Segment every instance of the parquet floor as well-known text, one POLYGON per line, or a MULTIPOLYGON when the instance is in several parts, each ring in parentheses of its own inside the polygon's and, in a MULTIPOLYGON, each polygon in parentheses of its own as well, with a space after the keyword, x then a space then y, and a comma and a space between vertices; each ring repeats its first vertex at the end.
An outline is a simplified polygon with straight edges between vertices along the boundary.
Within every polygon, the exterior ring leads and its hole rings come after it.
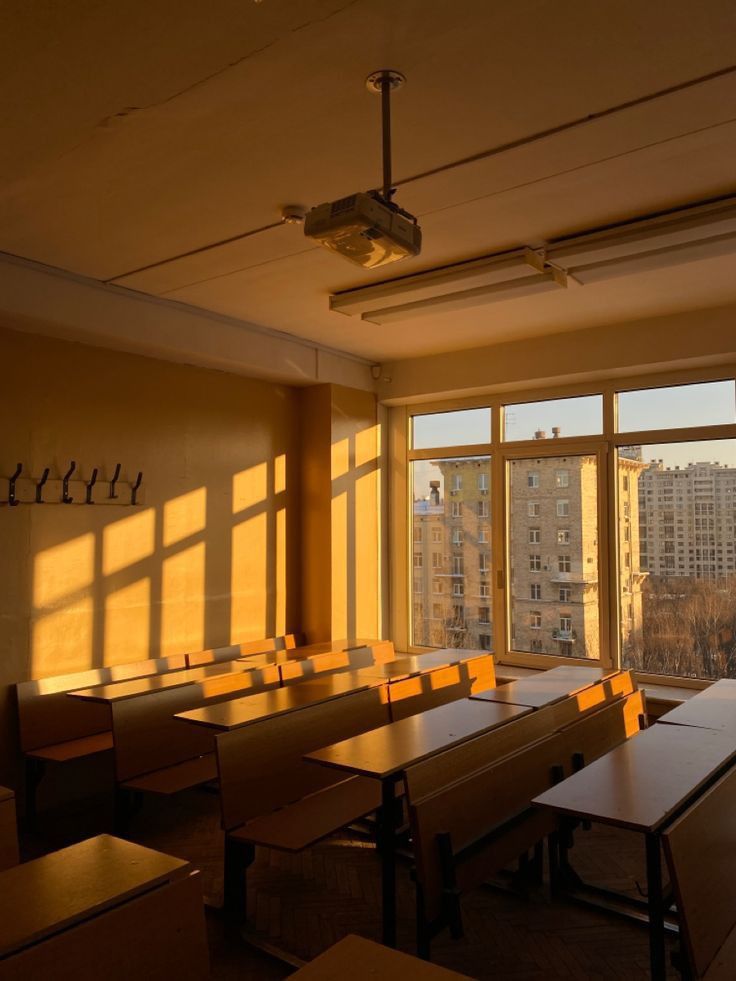
MULTIPOLYGON (((526 898, 484 887, 463 898, 465 937, 454 942, 445 931, 433 943, 433 961, 475 978, 552 981, 562 979, 635 981, 649 977, 647 930, 620 918, 571 903, 550 901, 545 888, 526 898)), ((332 839, 296 856, 261 849, 249 873, 249 930, 254 937, 304 961, 310 959, 349 932, 380 940, 380 870, 375 848, 363 841, 345 837, 332 839)), ((202 869, 205 892, 216 901, 222 892, 222 835, 219 831, 217 797, 195 791, 170 801, 148 801, 131 826, 131 838, 186 858, 202 869)), ((585 880, 636 896, 637 884, 645 882, 643 846, 637 836, 600 829, 577 833, 571 860, 585 880)), ((287 976, 290 968, 263 963, 260 974, 242 971, 248 958, 244 945, 240 954, 219 937, 220 951, 213 976, 220 978, 274 978, 287 976)), ((400 864, 398 876, 399 948, 414 953, 414 896, 408 865, 400 864)))

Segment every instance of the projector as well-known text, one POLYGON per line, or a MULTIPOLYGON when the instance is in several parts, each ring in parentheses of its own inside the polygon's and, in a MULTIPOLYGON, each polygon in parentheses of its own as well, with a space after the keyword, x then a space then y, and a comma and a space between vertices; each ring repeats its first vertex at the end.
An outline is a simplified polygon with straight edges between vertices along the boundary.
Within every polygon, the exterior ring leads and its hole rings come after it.
POLYGON ((419 255, 421 248, 421 230, 415 218, 392 203, 388 203, 377 194, 361 192, 314 208, 305 217, 304 234, 334 252, 365 268, 373 268, 411 256, 419 255))

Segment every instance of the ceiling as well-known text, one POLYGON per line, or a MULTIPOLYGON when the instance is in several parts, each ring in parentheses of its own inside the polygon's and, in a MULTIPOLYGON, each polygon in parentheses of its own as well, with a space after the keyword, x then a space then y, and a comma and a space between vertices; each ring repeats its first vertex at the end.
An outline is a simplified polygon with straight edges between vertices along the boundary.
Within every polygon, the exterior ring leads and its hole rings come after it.
POLYGON ((453 350, 734 301, 736 289, 732 258, 714 259, 583 287, 379 327, 328 310, 329 293, 469 257, 526 245, 736 191, 736 74, 733 70, 736 8, 730 0, 703 0, 694 12, 691 0, 646 5, 634 0, 571 0, 563 5, 545 0, 463 0, 214 0, 80 1, 72 5, 48 0, 11 0, 0 7, 0 98, 6 138, 0 145, 0 251, 64 270, 206 309, 379 361, 453 350), (394 99, 394 173, 399 204, 421 217, 425 243, 421 257, 368 273, 306 241, 299 226, 274 225, 288 202, 313 206, 380 183, 379 102, 365 91, 364 76, 381 66, 403 70, 409 81, 394 99))

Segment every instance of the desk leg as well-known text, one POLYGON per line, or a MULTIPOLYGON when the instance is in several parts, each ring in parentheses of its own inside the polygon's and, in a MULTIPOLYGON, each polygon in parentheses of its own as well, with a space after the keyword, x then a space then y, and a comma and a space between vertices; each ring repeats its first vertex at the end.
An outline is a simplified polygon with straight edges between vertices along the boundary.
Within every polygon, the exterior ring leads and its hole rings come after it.
POLYGON ((397 804, 395 794, 395 782, 392 778, 382 781, 382 802, 379 815, 379 829, 378 844, 380 849, 382 864, 382 922, 383 944, 389 947, 396 947, 396 866, 395 839, 397 827, 397 804))
POLYGON ((658 834, 646 834, 646 852, 649 928, 650 956, 651 975, 652 981, 664 981, 666 974, 666 953, 664 923, 664 908, 660 843, 658 834))

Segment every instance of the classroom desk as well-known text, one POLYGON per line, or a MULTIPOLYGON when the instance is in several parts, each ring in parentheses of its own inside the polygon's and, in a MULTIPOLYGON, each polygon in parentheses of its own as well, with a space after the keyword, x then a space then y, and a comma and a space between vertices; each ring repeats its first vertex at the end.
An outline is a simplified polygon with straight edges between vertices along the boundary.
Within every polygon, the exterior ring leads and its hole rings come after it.
POLYGON ((736 679, 722 679, 692 697, 676 708, 661 716, 656 722, 671 725, 677 725, 718 730, 736 735, 736 679))
MULTIPOLYGON (((341 639, 332 641, 318 642, 313 644, 271 652, 267 656, 272 659, 267 663, 282 664, 288 661, 303 660, 322 654, 335 653, 340 653, 381 643, 377 640, 367 639, 341 639)), ((244 655, 236 660, 247 662, 261 655, 244 655)))
POLYGON ((653 979, 662 980, 666 974, 664 924, 665 904, 663 900, 660 837, 662 829, 736 759, 736 738, 717 731, 684 726, 655 724, 533 800, 534 805, 548 808, 560 815, 617 826, 643 834, 646 845, 651 973, 653 979))
POLYGON ((164 690, 173 689, 214 677, 257 670, 262 665, 250 660, 247 665, 239 662, 225 662, 133 680, 96 686, 66 693, 71 697, 83 700, 108 704, 118 701, 164 690))
POLYGON ((348 935, 289 977, 295 981, 344 981, 349 978, 353 981, 375 981, 379 978, 383 981, 472 981, 468 977, 401 952, 396 951, 356 935, 348 935))
POLYGON ((494 688, 472 694, 470 699, 523 706, 538 709, 562 700, 598 683, 603 679, 617 673, 595 666, 561 666, 533 676, 529 676, 494 688))
POLYGON ((360 673, 367 677, 375 677, 390 681, 402 680, 445 667, 461 664, 480 658, 490 657, 490 652, 484 651, 457 649, 442 649, 416 655, 399 657, 394 660, 360 669, 360 673))
POLYGON ((306 761, 379 780, 382 786, 382 803, 379 812, 379 837, 382 864, 383 943, 394 947, 396 938, 395 849, 395 835, 398 824, 396 785, 403 777, 406 769, 432 755, 492 730, 531 711, 521 707, 461 699, 342 741, 304 755, 306 761))
POLYGON ((253 694, 243 697, 175 714, 176 719, 222 732, 229 731, 257 722, 294 711, 306 706, 326 701, 353 692, 379 686, 381 682, 377 679, 360 677, 359 672, 346 672, 337 674, 312 677, 291 686, 253 694))

